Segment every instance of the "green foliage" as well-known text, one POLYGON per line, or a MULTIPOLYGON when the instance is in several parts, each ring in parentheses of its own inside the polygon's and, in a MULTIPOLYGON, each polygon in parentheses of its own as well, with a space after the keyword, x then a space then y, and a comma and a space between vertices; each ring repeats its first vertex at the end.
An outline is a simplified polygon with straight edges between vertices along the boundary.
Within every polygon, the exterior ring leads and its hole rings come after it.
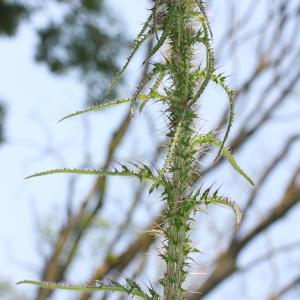
POLYGON ((103 99, 103 91, 109 82, 109 78, 113 76, 117 70, 118 66, 116 58, 121 54, 125 43, 125 38, 124 34, 120 35, 116 29, 118 22, 114 20, 105 6, 103 0, 92 0, 54 1, 52 2, 57 2, 58 8, 65 12, 61 19, 55 20, 50 19, 46 25, 38 30, 38 43, 35 57, 38 62, 45 63, 54 74, 63 74, 70 71, 75 71, 79 73, 81 81, 87 85, 87 98, 90 104, 103 99), (115 28, 111 29, 111 22, 113 22, 115 28))
MULTIPOLYGON (((50 71, 56 74, 61 74, 71 71, 76 71, 79 75, 82 82, 86 84, 87 88, 87 97, 89 103, 95 103, 103 98, 103 91, 109 82, 111 77, 115 74, 118 69, 117 58, 125 49, 126 35, 117 33, 121 31, 117 27, 118 21, 114 20, 105 6, 103 0, 74 0, 70 1, 50 0, 43 5, 35 2, 29 3, 25 1, 17 0, 13 1, 7 0, 0 0, 0 35, 13 36, 21 22, 29 17, 40 13, 44 16, 48 15, 46 11, 49 6, 55 6, 63 15, 59 18, 55 18, 49 17, 46 24, 42 27, 37 29, 37 44, 35 58, 37 62, 45 63, 48 67, 50 71), (110 26, 113 21, 114 27, 110 26)), ((113 96, 117 92, 113 89, 113 96)))
MULTIPOLYGON (((164 164, 160 167, 155 175, 150 167, 143 164, 133 164, 133 169, 123 165, 120 169, 104 170, 58 169, 37 173, 27 178, 59 173, 95 174, 102 176, 132 176, 142 180, 152 180, 150 192, 159 188, 165 204, 163 232, 166 238, 161 256, 165 262, 166 266, 161 283, 164 289, 163 299, 170 300, 184 299, 185 293, 183 287, 188 270, 189 254, 195 250, 190 239, 190 233, 192 217, 201 205, 209 205, 213 204, 229 206, 235 213, 237 226, 240 222, 242 213, 237 204, 225 197, 219 195, 217 190, 212 193, 210 188, 201 193, 201 188, 197 188, 194 175, 199 172, 197 161, 200 151, 209 145, 217 146, 219 150, 218 155, 223 154, 233 168, 252 184, 252 180, 239 166, 225 145, 233 120, 233 93, 225 82, 225 76, 215 74, 215 60, 212 48, 212 34, 202 1, 192 0, 156 0, 150 15, 133 44, 133 49, 124 66, 116 75, 108 88, 106 95, 110 93, 125 71, 128 65, 143 43, 150 37, 156 37, 157 41, 145 63, 154 58, 163 47, 168 47, 168 54, 154 61, 144 80, 131 97, 124 99, 105 102, 87 109, 73 113, 63 118, 62 120, 87 112, 101 109, 114 105, 130 103, 133 114, 137 104, 152 99, 158 100, 162 102, 168 122, 168 151, 164 164), (197 118, 196 105, 211 81, 223 88, 229 97, 230 105, 230 113, 227 127, 223 140, 218 140, 213 133, 197 136, 194 129, 197 118), (200 46, 204 47, 206 53, 204 66, 194 66, 193 61, 195 49, 200 46), (150 91, 147 95, 143 94, 145 87, 150 91), (162 82, 167 77, 167 83, 162 82)), ((97 290, 111 290, 125 292, 133 296, 147 297, 136 283, 127 279, 128 288, 114 282, 107 285, 100 283, 97 290)), ((47 288, 69 289, 95 291, 97 287, 88 285, 79 286, 31 281, 25 281, 21 283, 35 284, 47 288)), ((158 299, 158 295, 153 290, 149 290, 152 298, 143 299, 158 299)))
POLYGON ((93 12, 98 13, 102 8, 103 10, 103 2, 98 0, 81 0, 81 5, 90 12, 93 12))
POLYGON ((26 7, 22 4, 15 1, 0 0, 0 35, 6 35, 10 36, 14 35, 17 29, 19 24, 22 20, 23 19, 28 16, 29 11, 27 7, 26 7))

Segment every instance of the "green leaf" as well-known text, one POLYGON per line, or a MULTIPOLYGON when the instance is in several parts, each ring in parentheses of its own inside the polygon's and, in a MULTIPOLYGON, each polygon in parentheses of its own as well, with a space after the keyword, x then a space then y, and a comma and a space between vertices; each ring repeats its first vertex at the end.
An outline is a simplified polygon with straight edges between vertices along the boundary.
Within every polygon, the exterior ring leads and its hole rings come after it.
POLYGON ((209 31, 211 39, 213 36, 213 34, 210 26, 208 22, 208 18, 206 12, 205 13, 205 8, 201 0, 197 0, 196 2, 202 15, 203 20, 204 20, 209 31))
MULTIPOLYGON (((140 94, 147 84, 148 83, 158 74, 159 75, 165 69, 165 65, 158 63, 157 64, 156 63, 151 71, 152 72, 147 73, 144 77, 142 81, 137 87, 135 92, 132 98, 131 105, 131 118, 133 118, 135 113, 135 109, 137 100, 141 97, 140 94)), ((152 89, 151 89, 148 97, 150 98, 154 98, 153 96, 157 97, 160 100, 164 99, 163 98, 158 92, 154 93, 156 92, 152 89)), ((143 100, 145 99, 140 99, 143 100)))
POLYGON ((143 64, 144 64, 159 50, 162 46, 166 40, 168 36, 169 32, 168 28, 165 29, 167 30, 164 30, 161 36, 153 48, 148 56, 144 61, 143 64))
POLYGON ((120 176, 120 174, 118 172, 114 171, 113 172, 109 171, 103 171, 92 169, 78 169, 74 168, 72 169, 64 168, 62 169, 55 169, 39 172, 31 175, 25 178, 25 179, 29 179, 35 177, 44 176, 54 174, 65 173, 78 174, 91 175, 110 176, 120 176))
POLYGON ((162 178, 168 170, 168 169, 171 164, 173 160, 176 148, 176 147, 178 144, 180 137, 182 133, 182 122, 180 122, 177 126, 175 133, 173 138, 164 164, 159 173, 159 178, 162 178))
POLYGON ((194 101, 196 101, 202 94, 209 83, 215 70, 215 59, 213 51, 211 45, 211 38, 212 40, 211 32, 207 19, 204 14, 204 16, 200 16, 199 20, 202 23, 204 36, 204 40, 201 39, 201 43, 206 47, 206 64, 204 80, 203 81, 194 97, 194 101))
POLYGON ((235 170, 248 181, 251 185, 255 185, 254 181, 244 172, 238 164, 234 157, 231 153, 229 149, 223 146, 222 148, 222 142, 219 140, 214 138, 214 136, 212 133, 208 133, 208 134, 197 137, 193 142, 194 146, 206 144, 210 144, 211 145, 216 146, 221 149, 221 152, 235 170))
MULTIPOLYGON (((109 101, 93 106, 87 108, 67 115, 59 120, 59 122, 63 121, 63 120, 89 112, 94 111, 100 110, 116 105, 128 103, 132 102, 133 99, 131 98, 124 98, 126 99, 121 99, 110 101, 109 101)), ((141 95, 136 99, 145 101, 151 99, 151 96, 149 95, 141 95)))
MULTIPOLYGON (((233 90, 231 90, 225 82, 226 77, 221 74, 217 75, 216 74, 212 74, 210 81, 212 81, 216 84, 220 86, 226 93, 229 101, 229 114, 228 121, 226 129, 226 131, 222 140, 222 143, 216 158, 217 159, 221 153, 222 149, 226 142, 233 123, 234 117, 234 112, 235 108, 234 101, 234 94, 233 90)), ((205 80, 206 75, 204 71, 202 70, 197 70, 196 73, 196 77, 200 79, 201 78, 205 80)))
POLYGON ((212 79, 217 84, 218 84, 223 88, 227 95, 229 100, 229 114, 228 121, 225 133, 218 153, 216 159, 218 158, 226 142, 228 137, 233 123, 234 117, 235 104, 234 103, 234 94, 233 90, 230 89, 225 82, 225 78, 226 79, 222 74, 219 75, 214 75, 212 79))
POLYGON ((212 196, 206 196, 204 200, 204 203, 207 205, 212 204, 221 205, 225 205, 231 208, 233 211, 235 215, 236 221, 236 225, 238 229, 242 219, 242 212, 239 206, 233 201, 225 197, 219 196, 216 193, 212 196))
POLYGON ((110 84, 105 94, 106 96, 109 95, 117 83, 118 83, 129 64, 139 48, 147 39, 151 37, 153 33, 153 29, 151 29, 150 24, 153 17, 153 12, 148 18, 143 27, 137 36, 133 43, 133 49, 132 51, 128 57, 124 65, 120 71, 115 75, 110 84), (146 30, 149 29, 148 31, 146 30))
POLYGON ((67 168, 59 169, 55 169, 39 172, 31 175, 25 178, 26 179, 54 174, 66 173, 77 174, 89 175, 108 176, 115 176, 136 177, 140 179, 140 180, 147 179, 157 182, 158 180, 152 173, 150 169, 146 166, 141 164, 136 170, 132 170, 128 167, 124 165, 120 165, 121 169, 106 170, 84 169, 77 169, 75 168, 71 169, 67 168))
POLYGON ((114 292, 125 293, 129 295, 138 297, 142 299, 150 300, 152 297, 143 292, 141 288, 135 283, 134 285, 131 283, 135 282, 131 280, 130 283, 127 279, 128 286, 124 286, 116 282, 111 281, 107 284, 98 281, 94 284, 80 285, 64 283, 47 282, 43 281, 24 280, 17 283, 18 284, 22 284, 35 285, 44 288, 55 290, 67 290, 72 291, 91 292, 89 293, 100 291, 107 291, 114 292))

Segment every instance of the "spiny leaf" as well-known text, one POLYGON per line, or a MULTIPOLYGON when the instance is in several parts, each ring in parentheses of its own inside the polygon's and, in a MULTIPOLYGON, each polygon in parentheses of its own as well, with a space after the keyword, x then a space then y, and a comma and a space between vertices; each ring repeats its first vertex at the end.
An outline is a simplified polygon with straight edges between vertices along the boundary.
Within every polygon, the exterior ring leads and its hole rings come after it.
MULTIPOLYGON (((165 66, 162 64, 158 64, 160 63, 156 64, 155 64, 154 68, 144 77, 142 81, 136 89, 136 90, 132 98, 131 105, 131 118, 133 118, 135 113, 135 108, 137 100, 140 98, 140 94, 147 84, 148 83, 158 74, 164 70, 165 66)), ((149 97, 151 98, 151 90, 150 93, 149 97)), ((153 90, 152 93, 153 95, 153 90)))
POLYGON ((143 294, 142 288, 138 285, 138 283, 133 280, 129 278, 125 278, 126 282, 127 283, 130 290, 128 290, 128 294, 129 293, 133 290, 139 291, 139 292, 143 294))
POLYGON ((233 201, 228 199, 228 198, 217 195, 217 193, 213 193, 215 194, 211 196, 205 196, 204 203, 207 205, 211 204, 224 205, 229 206, 233 211, 235 215, 236 219, 236 224, 237 228, 238 228, 241 222, 242 217, 242 213, 240 207, 233 201))
POLYGON ((173 20, 173 16, 174 6, 170 8, 170 10, 168 14, 166 14, 164 23, 162 35, 158 38, 155 26, 155 21, 156 7, 157 3, 155 1, 153 13, 154 17, 154 31, 158 40, 157 42, 146 59, 144 60, 143 64, 144 64, 159 50, 167 39, 171 30, 172 30, 172 26, 171 25, 173 20))
POLYGON ((227 94, 229 101, 229 115, 227 127, 218 153, 216 159, 218 158, 226 142, 233 123, 234 117, 234 108, 235 110, 234 101, 234 92, 226 85, 224 76, 218 75, 220 76, 215 76, 214 75, 213 80, 223 88, 227 94))
MULTIPOLYGON (((216 161, 220 155, 227 139, 233 123, 234 117, 234 107, 235 109, 234 100, 234 92, 228 86, 225 81, 226 77, 221 74, 217 75, 216 74, 212 74, 211 78, 209 79, 221 87, 226 93, 228 97, 229 101, 229 116, 225 134, 224 135, 221 146, 215 160, 216 161)), ((206 74, 203 70, 197 70, 196 73, 196 77, 199 78, 205 78, 206 74)))
POLYGON ((150 283, 150 287, 148 287, 148 289, 152 297, 152 300, 159 300, 160 298, 158 294, 156 292, 151 282, 150 283))
POLYGON ((105 94, 106 96, 109 95, 117 83, 118 83, 129 64, 139 48, 153 33, 153 29, 150 28, 150 24, 153 17, 153 12, 148 18, 143 27, 137 36, 133 43, 133 49, 126 61, 126 62, 123 67, 115 76, 112 80, 105 94), (147 33, 147 29, 149 29, 148 31, 147 33))
POLYGON ((66 168, 62 168, 64 169, 55 169, 39 172, 38 172, 26 177, 25 179, 29 179, 35 177, 44 176, 54 174, 64 173, 79 174, 99 175, 105 176, 110 175, 111 175, 110 172, 102 171, 91 169, 78 169, 74 168, 72 169, 66 168))
MULTIPOLYGON (((167 97, 163 95, 158 92, 158 89, 161 84, 163 80, 166 75, 165 70, 164 70, 162 71, 161 71, 158 77, 153 85, 150 89, 150 91, 149 95, 150 95, 152 99, 154 99, 158 101, 164 101, 166 98, 167 97)), ((140 106, 140 111, 141 113, 147 103, 149 102, 144 100, 140 106)))
MULTIPOLYGON (((123 99, 119 99, 117 100, 109 101, 93 106, 87 108, 67 115, 59 120, 59 122, 63 121, 63 120, 89 112, 94 111, 100 110, 116 105, 128 103, 132 102, 132 98, 127 98, 123 99)), ((139 100, 143 100, 145 101, 151 99, 151 96, 147 95, 141 95, 136 99, 139 100)))
POLYGON ((119 176, 136 177, 140 179, 140 180, 145 179, 149 179, 157 182, 157 178, 151 173, 150 169, 143 166, 139 169, 135 170, 130 170, 127 166, 123 165, 121 165, 121 170, 113 169, 115 170, 105 170, 83 169, 75 169, 77 168, 71 169, 66 168, 60 169, 54 169, 36 173, 25 178, 26 179, 36 177, 62 173, 81 174, 88 175, 109 176, 119 176))
POLYGON ((236 171, 246 179, 251 185, 255 185, 254 181, 244 172, 238 164, 234 157, 228 148, 223 146, 223 149, 222 146, 222 142, 218 140, 214 140, 212 144, 219 147, 221 150, 221 152, 228 161, 236 171))
POLYGON ((213 36, 213 34, 210 26, 208 20, 207 22, 208 18, 205 10, 204 4, 203 6, 202 0, 196 0, 196 4, 197 4, 202 15, 205 21, 210 33, 211 39, 213 36))
MULTIPOLYGON (((164 69, 163 71, 161 71, 159 76, 156 80, 153 86, 150 91, 151 96, 152 95, 155 95, 159 92, 157 91, 163 80, 166 75, 166 73, 164 69)), ((156 98, 155 96, 154 98, 156 98)))
POLYGON ((144 60, 143 64, 144 64, 159 50, 166 40, 168 36, 169 33, 168 26, 163 32, 161 36, 155 45, 146 59, 144 60))
POLYGON ((175 133, 170 146, 167 157, 162 168, 159 173, 159 178, 162 178, 167 171, 169 167, 172 162, 176 148, 177 145, 181 134, 182 132, 182 127, 183 125, 181 121, 177 126, 175 133))
POLYGON ((196 147, 196 145, 208 144, 219 147, 221 150, 221 152, 235 170, 248 181, 251 185, 255 185, 253 180, 242 170, 228 148, 224 147, 224 145, 222 149, 222 142, 219 140, 214 138, 214 135, 211 133, 207 133, 209 134, 199 136, 195 139, 194 139, 193 143, 196 147))
POLYGON ((197 101, 204 91, 208 84, 211 79, 212 76, 215 69, 215 60, 212 48, 211 47, 211 38, 209 34, 210 29, 208 24, 206 18, 200 18, 200 22, 202 23, 204 32, 204 36, 205 38, 203 42, 202 42, 206 48, 206 63, 205 76, 203 81, 199 89, 195 95, 194 97, 194 101, 197 101))
POLYGON ((64 283, 47 282, 43 281, 44 282, 29 280, 24 280, 17 283, 18 284, 26 284, 39 286, 43 288, 51 289, 56 290, 56 289, 61 290, 79 291, 84 292, 88 292, 107 291, 124 293, 144 299, 150 300, 152 297, 143 292, 141 288, 137 284, 133 285, 124 286, 116 282, 111 281, 107 284, 102 283, 97 281, 95 284, 80 285, 64 283))

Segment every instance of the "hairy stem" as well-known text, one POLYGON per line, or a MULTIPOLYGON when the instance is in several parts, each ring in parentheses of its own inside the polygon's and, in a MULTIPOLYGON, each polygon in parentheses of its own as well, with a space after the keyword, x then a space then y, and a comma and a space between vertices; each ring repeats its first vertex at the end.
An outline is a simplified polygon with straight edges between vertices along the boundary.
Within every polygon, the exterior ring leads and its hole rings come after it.
POLYGON ((188 256, 191 248, 190 246, 189 233, 190 211, 187 206, 188 202, 191 173, 193 169, 194 153, 192 146, 190 148, 193 131, 192 130, 195 114, 190 103, 193 96, 192 59, 192 48, 189 44, 191 25, 191 21, 194 7, 190 1, 171 1, 166 1, 168 9, 172 11, 173 17, 172 32, 170 39, 171 56, 169 61, 173 87, 172 98, 169 103, 169 137, 176 139, 174 144, 175 146, 173 159, 169 169, 171 175, 169 188, 166 192, 166 211, 165 220, 166 226, 165 231, 167 243, 163 257, 166 263, 166 270, 162 283, 164 286, 164 299, 169 300, 184 299, 184 291, 182 286, 185 280, 188 256))

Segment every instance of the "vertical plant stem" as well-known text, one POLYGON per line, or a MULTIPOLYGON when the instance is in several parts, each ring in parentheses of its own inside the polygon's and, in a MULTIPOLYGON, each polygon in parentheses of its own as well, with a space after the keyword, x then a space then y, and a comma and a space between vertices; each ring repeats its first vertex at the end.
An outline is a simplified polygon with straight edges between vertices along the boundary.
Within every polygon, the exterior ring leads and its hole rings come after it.
POLYGON ((173 18, 172 31, 170 38, 171 57, 169 62, 173 86, 172 97, 169 102, 169 132, 168 136, 172 139, 177 139, 174 150, 172 162, 169 169, 171 176, 169 189, 165 192, 166 204, 166 211, 165 220, 166 226, 165 231, 167 242, 163 256, 166 263, 166 269, 162 283, 164 287, 164 299, 169 300, 184 299, 184 290, 182 286, 186 277, 186 271, 188 256, 192 249, 189 237, 190 225, 190 212, 188 200, 191 183, 191 173, 194 168, 194 152, 191 145, 193 123, 196 116, 192 107, 191 102, 193 95, 194 80, 192 74, 192 58, 193 50, 189 43, 191 26, 191 21, 194 6, 187 0, 174 1, 170 0, 165 2, 175 17, 173 18))

